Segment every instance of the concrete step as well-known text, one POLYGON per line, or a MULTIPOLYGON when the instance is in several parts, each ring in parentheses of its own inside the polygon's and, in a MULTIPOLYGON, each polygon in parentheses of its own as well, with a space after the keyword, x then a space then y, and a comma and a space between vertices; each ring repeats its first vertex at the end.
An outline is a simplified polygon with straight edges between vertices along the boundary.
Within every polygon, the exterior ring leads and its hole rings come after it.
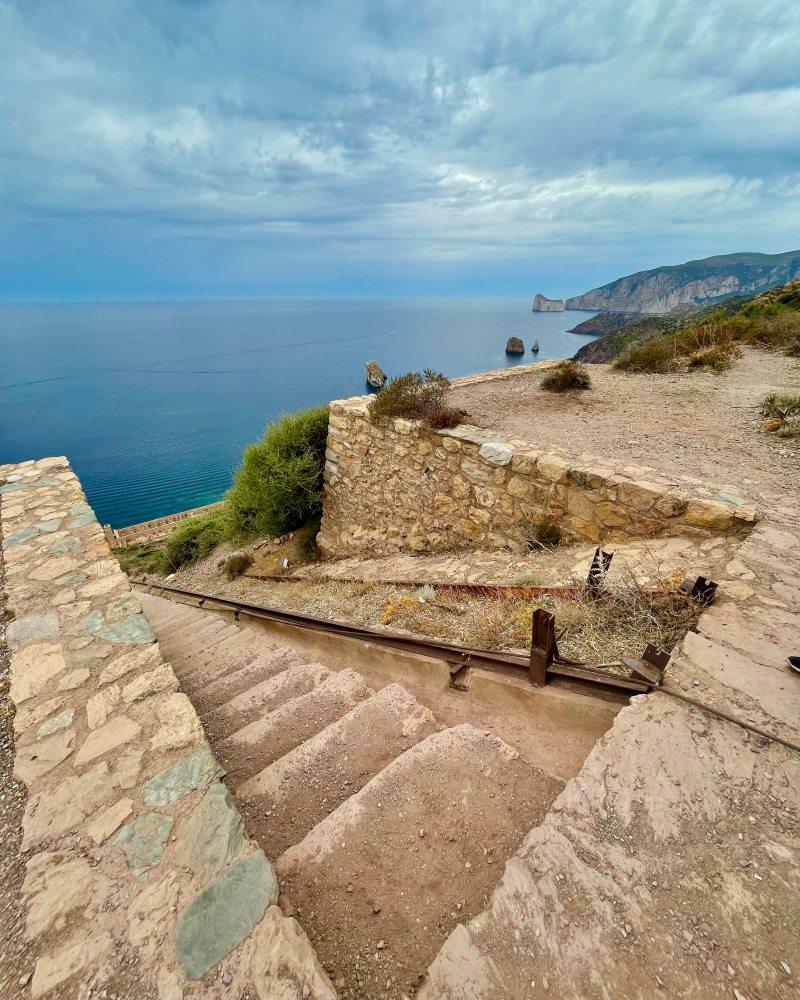
POLYGON ((307 834, 312 828, 394 759, 439 728, 433 715, 399 684, 390 684, 360 703, 346 714, 240 786, 237 792, 237 802, 249 820, 248 827, 269 857, 276 857, 307 834))
POLYGON ((171 655, 175 650, 179 650, 187 655, 202 653, 215 647, 226 639, 234 637, 240 634, 239 626, 215 617, 212 621, 205 623, 192 623, 177 631, 162 630, 159 641, 165 656, 171 655))
POLYGON ((229 640, 230 644, 218 647, 209 655, 191 656, 181 674, 181 684, 190 696, 215 681, 231 675, 249 663, 263 659, 265 672, 263 678, 285 668, 293 663, 300 662, 290 647, 273 648, 270 644, 261 643, 258 636, 249 637, 245 634, 242 640, 229 640), (270 666, 277 653, 281 654, 274 664, 270 666))
POLYGON ((178 603, 168 599, 144 592, 137 591, 137 596, 147 617, 155 627, 171 621, 175 622, 181 619, 188 621, 192 618, 203 615, 202 609, 187 605, 178 603))
POLYGON ((320 663, 308 663, 291 666, 253 685, 221 706, 203 715, 202 722, 208 733, 218 739, 225 737, 273 711, 282 704, 309 692, 330 677, 329 671, 320 663))
POLYGON ((215 753, 228 774, 227 782, 233 789, 341 717, 372 693, 362 676, 349 668, 332 675, 312 691, 286 702, 267 715, 252 722, 221 741, 215 741, 215 753))
POLYGON ((261 681, 265 680, 300 662, 300 658, 292 647, 286 646, 266 651, 246 645, 237 656, 232 656, 228 663, 228 669, 210 681, 198 676, 193 677, 191 688, 191 700, 201 716, 223 705, 261 681))
POLYGON ((340 997, 400 997, 413 994, 451 928, 483 910, 502 873, 505 860, 514 854, 526 834, 539 823, 564 783, 523 761, 510 747, 466 724, 431 735, 393 761, 279 858, 276 865, 283 892, 334 978, 343 977, 340 997))

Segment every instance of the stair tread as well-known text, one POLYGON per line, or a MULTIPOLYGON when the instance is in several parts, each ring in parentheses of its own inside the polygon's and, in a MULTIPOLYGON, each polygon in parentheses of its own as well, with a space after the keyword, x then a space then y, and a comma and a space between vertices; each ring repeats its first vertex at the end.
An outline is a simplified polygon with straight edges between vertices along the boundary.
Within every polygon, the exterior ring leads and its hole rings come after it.
POLYGON ((180 673, 181 685, 193 697, 195 692, 222 678, 232 674, 247 663, 261 656, 268 659, 274 651, 271 646, 265 646, 256 637, 249 640, 244 636, 241 641, 234 639, 229 640, 230 646, 221 647, 208 654, 196 654, 186 661, 180 673))
POLYGON ((274 650, 264 650, 252 645, 243 648, 238 655, 231 658, 228 670, 215 678, 202 684, 192 685, 191 699, 201 715, 225 704, 259 681, 267 679, 300 662, 300 658, 293 648, 289 646, 278 647, 274 650))
POLYGON ((267 715, 254 721, 222 740, 215 743, 215 753, 228 772, 228 781, 234 787, 251 777, 343 715, 356 704, 366 699, 372 692, 361 675, 349 669, 335 673, 314 689, 283 704, 267 715))
POLYGON ((467 725, 461 725, 430 736, 401 755, 279 857, 276 865, 284 895, 289 899, 325 965, 336 970, 351 988, 357 977, 361 996, 400 996, 413 993, 448 932, 458 923, 480 913, 502 874, 504 860, 513 855, 529 830, 539 824, 564 783, 522 760, 508 745, 467 725), (377 948, 382 939, 388 947, 377 948))
POLYGON ((277 857, 288 847, 302 839, 308 831, 394 759, 439 728, 432 713, 421 705, 401 684, 386 686, 239 787, 236 797, 249 821, 249 828, 269 857, 277 857))
POLYGON ((297 663, 254 684, 221 706, 202 715, 202 722, 215 737, 221 738, 241 729, 251 722, 275 710, 282 704, 309 692, 329 677, 330 673, 321 663, 297 663))

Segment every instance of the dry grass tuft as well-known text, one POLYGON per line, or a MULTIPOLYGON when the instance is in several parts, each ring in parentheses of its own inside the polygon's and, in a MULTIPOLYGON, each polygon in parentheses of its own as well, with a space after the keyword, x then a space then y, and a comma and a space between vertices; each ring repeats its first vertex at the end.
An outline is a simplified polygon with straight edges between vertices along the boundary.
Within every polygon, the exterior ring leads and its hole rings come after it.
POLYGON ((605 599, 595 601, 586 594, 577 599, 543 597, 531 602, 514 597, 496 598, 434 590, 426 588, 425 601, 416 592, 371 581, 356 584, 334 583, 310 580, 260 583, 257 596, 241 579, 225 591, 266 604, 370 627, 380 627, 481 649, 526 651, 529 646, 533 611, 541 606, 555 614, 558 627, 568 627, 559 647, 568 656, 594 664, 605 663, 641 653, 648 641, 668 651, 695 624, 700 610, 675 593, 655 597, 631 579, 615 583, 605 599))

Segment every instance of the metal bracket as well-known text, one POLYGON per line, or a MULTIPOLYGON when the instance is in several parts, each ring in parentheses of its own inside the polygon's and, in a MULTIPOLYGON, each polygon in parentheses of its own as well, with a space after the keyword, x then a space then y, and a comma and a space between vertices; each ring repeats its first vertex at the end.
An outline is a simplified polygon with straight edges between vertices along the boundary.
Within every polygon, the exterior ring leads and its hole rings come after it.
POLYGON ((469 664, 464 662, 449 662, 449 688, 457 690, 464 691, 468 690, 471 677, 471 668, 469 664))
POLYGON ((683 581, 679 588, 679 592, 689 597, 693 600, 705 606, 710 605, 713 601, 718 587, 717 583, 702 576, 698 576, 692 585, 688 579, 683 581))
POLYGON ((602 589, 613 557, 613 553, 609 553, 598 547, 595 551, 589 571, 586 584, 586 589, 590 594, 595 595, 599 593, 602 589))
POLYGON ((665 670, 670 658, 669 654, 659 649, 652 644, 648 644, 641 658, 627 658, 623 660, 624 664, 629 667, 633 675, 645 681, 655 688, 661 683, 665 670))
POLYGON ((557 645, 555 633, 555 619, 554 615, 539 607, 533 614, 529 667, 529 676, 532 684, 539 686, 545 686, 547 678, 547 669, 553 662, 557 653, 557 645))

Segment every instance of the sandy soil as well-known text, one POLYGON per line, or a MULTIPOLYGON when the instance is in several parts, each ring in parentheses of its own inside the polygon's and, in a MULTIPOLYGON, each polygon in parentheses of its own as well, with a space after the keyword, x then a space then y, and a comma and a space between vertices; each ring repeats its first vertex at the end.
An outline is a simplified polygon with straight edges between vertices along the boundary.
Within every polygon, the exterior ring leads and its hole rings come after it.
POLYGON ((794 360, 759 350, 747 349, 731 371, 723 374, 635 375, 614 371, 606 365, 591 365, 592 391, 559 395, 540 391, 542 371, 522 373, 520 377, 461 386, 453 394, 452 403, 467 410, 472 422, 531 442, 577 454, 582 452, 612 459, 620 463, 646 465, 668 475, 687 475, 723 486, 752 500, 764 495, 797 491, 800 474, 800 441, 776 438, 764 432, 758 409, 761 400, 772 391, 800 391, 800 365, 794 360))

